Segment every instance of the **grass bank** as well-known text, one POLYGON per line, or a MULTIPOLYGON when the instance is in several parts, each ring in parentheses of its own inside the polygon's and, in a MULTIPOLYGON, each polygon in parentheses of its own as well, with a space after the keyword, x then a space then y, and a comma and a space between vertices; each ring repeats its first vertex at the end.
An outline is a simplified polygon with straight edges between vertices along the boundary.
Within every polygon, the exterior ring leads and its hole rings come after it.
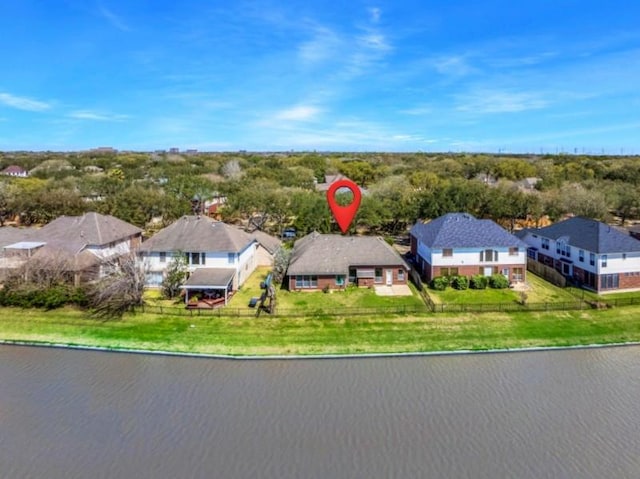
POLYGON ((427 314, 414 316, 309 318, 271 318, 265 315, 258 318, 191 318, 141 314, 125 316, 122 320, 103 322, 89 318, 84 312, 72 309, 62 309, 49 312, 8 308, 0 309, 0 339, 7 340, 131 349, 197 353, 239 355, 396 353, 405 352, 471 350, 600 344, 640 341, 640 305, 616 309, 561 312, 462 314, 427 314))

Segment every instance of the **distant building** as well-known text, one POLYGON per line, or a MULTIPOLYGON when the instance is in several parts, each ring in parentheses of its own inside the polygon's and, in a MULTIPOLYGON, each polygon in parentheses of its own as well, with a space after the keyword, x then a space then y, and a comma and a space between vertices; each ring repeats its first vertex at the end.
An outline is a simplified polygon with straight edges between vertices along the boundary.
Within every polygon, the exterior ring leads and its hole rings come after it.
POLYGON ((178 154, 180 151, 181 150, 177 147, 173 147, 169 149, 169 153, 172 154, 178 154))
POLYGON ((22 167, 18 165, 10 165, 0 172, 0 174, 8 176, 19 177, 26 177, 30 174, 27 170, 22 167))

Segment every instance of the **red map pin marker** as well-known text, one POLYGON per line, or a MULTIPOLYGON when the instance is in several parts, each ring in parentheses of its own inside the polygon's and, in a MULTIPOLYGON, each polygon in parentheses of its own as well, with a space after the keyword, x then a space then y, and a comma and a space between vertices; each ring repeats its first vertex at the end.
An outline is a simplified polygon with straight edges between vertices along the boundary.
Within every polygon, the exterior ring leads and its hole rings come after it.
POLYGON ((333 215, 337 222, 342 232, 346 233, 352 221, 356 214, 360 204, 361 198, 361 192, 358 186, 352 181, 347 179, 343 179, 332 183, 327 191, 327 200, 333 215), (341 188, 348 188, 353 193, 353 200, 351 204, 344 206, 339 205, 336 201, 335 196, 336 192, 341 188))

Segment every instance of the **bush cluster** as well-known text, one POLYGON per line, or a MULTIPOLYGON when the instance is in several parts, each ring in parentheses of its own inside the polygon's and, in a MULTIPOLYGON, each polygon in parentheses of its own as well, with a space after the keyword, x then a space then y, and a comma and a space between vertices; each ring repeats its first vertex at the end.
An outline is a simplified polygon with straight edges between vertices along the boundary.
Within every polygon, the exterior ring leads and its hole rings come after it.
POLYGON ((0 290, 0 306, 8 306, 26 308, 43 308, 48 310, 58 308, 68 304, 74 304, 82 306, 87 306, 87 298, 84 289, 58 285, 48 288, 42 289, 34 288, 4 289, 0 290))
POLYGON ((443 291, 450 286, 458 290, 465 290, 469 288, 474 289, 485 289, 488 287, 495 289, 503 289, 508 288, 509 282, 507 278, 501 274, 493 274, 492 276, 488 277, 478 274, 469 278, 465 276, 452 276, 454 277, 441 276, 433 278, 430 284, 431 288, 438 291, 443 291))
POLYGON ((478 274, 471 277, 470 281, 470 285, 471 289, 486 289, 488 285, 488 279, 486 276, 478 274))
POLYGON ((504 275, 500 274, 493 274, 493 275, 489 277, 489 284, 491 288, 498 289, 504 289, 509 287, 509 281, 504 275))

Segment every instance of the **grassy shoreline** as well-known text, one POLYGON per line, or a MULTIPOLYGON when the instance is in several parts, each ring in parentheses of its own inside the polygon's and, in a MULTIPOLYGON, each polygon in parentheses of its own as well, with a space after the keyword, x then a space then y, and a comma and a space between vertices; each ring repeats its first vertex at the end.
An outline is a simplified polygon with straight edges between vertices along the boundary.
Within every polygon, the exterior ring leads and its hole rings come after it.
POLYGON ((345 355, 407 353, 578 346, 598 344, 615 344, 640 341, 640 305, 604 310, 467 314, 432 314, 401 316, 315 318, 275 318, 263 316, 259 318, 189 318, 145 314, 127 315, 122 320, 102 322, 91 318, 84 312, 69 308, 47 311, 0 308, 0 340, 20 342, 163 352, 238 356, 301 355, 345 355))

